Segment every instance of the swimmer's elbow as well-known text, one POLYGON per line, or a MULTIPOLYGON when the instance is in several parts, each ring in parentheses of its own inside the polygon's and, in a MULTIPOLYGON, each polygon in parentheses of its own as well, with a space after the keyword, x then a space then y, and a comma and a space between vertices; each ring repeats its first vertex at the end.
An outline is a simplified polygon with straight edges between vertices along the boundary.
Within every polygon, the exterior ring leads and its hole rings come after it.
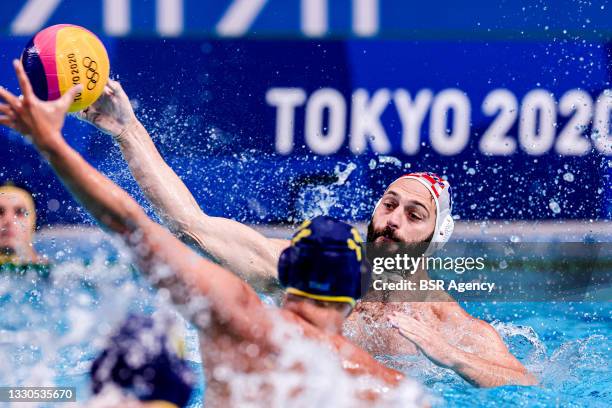
POLYGON ((184 241, 186 240, 197 244, 204 249, 205 242, 212 239, 222 232, 214 229, 211 224, 211 217, 203 212, 199 210, 185 210, 181 213, 169 214, 164 214, 163 217, 166 225, 172 233, 184 241))
POLYGON ((518 383, 517 381, 516 385, 527 386, 535 386, 539 384, 538 380, 534 375, 530 373, 525 369, 524 370, 524 371, 520 377, 518 383))
POLYGON ((182 239, 184 237, 193 237, 197 235, 200 228, 200 224, 204 221, 203 218, 207 216, 200 211, 197 212, 183 209, 172 212, 166 211, 158 211, 158 214, 162 220, 164 225, 176 236, 182 239))

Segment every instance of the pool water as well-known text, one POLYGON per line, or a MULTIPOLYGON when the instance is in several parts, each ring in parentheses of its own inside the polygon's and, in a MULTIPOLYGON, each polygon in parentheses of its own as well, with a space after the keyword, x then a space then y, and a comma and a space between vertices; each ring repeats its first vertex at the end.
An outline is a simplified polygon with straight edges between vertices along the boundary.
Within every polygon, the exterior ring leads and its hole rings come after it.
MULTIPOLYGON (((83 405, 90 397, 88 372, 91 362, 104 345, 105 339, 130 311, 150 312, 171 309, 167 299, 155 291, 131 268, 128 255, 119 242, 99 233, 86 232, 38 240, 37 247, 50 258, 54 265, 48 278, 40 277, 34 272, 28 275, 1 274, 0 279, 0 385, 60 385, 77 387, 77 400, 83 405)), ((388 363, 401 367, 410 375, 424 384, 435 406, 526 406, 530 407, 569 406, 612 407, 612 379, 610 373, 610 337, 612 333, 612 302, 571 303, 567 302, 520 302, 490 303, 467 303, 463 305, 469 313, 492 323, 505 340, 513 354, 540 378, 541 385, 536 387, 509 386, 492 389, 475 389, 451 371, 438 367, 419 356, 392 357, 388 363)), ((184 322, 187 339, 187 357, 200 376, 200 385, 193 396, 191 407, 201 407, 204 388, 196 331, 184 322)))

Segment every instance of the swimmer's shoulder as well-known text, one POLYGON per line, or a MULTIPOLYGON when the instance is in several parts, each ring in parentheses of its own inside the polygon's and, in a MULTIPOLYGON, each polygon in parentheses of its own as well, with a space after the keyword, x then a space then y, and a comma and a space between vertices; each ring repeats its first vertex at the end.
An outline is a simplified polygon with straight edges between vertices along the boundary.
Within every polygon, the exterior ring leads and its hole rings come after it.
POLYGON ((452 303, 444 303, 441 307, 444 312, 441 320, 447 324, 451 324, 457 329, 468 331, 471 335, 466 337, 462 340, 472 346, 479 344, 485 346, 484 348, 495 352, 506 348, 505 344, 496 329, 489 323, 484 320, 478 318, 471 315, 466 311, 456 302, 452 303))

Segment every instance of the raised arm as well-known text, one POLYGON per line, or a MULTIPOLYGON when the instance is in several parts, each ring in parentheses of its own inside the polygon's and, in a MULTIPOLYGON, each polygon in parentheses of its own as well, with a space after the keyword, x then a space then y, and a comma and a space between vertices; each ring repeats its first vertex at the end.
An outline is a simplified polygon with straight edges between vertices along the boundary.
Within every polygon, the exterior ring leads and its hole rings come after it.
POLYGON ((56 102, 41 102, 34 94, 20 62, 16 61, 15 66, 24 98, 19 99, 6 90, 0 88, 0 96, 8 105, 0 104, 0 123, 29 136, 38 150, 48 161, 66 186, 80 203, 106 228, 119 234, 131 250, 140 269, 156 286, 169 290, 174 302, 187 305, 188 316, 195 324, 207 329, 200 318, 203 313, 210 312, 213 322, 223 326, 228 330, 246 337, 257 324, 266 324, 263 306, 256 293, 243 281, 221 267, 202 258, 162 227, 149 219, 137 203, 124 191, 92 167, 66 143, 60 132, 63 125, 65 113, 78 89, 74 88, 56 102), (189 308, 206 303, 206 310, 189 308), (200 296, 206 296, 206 302, 197 302, 200 296))
POLYGON ((80 118, 89 122, 105 133, 112 135, 119 145, 131 172, 144 193, 168 228, 184 242, 196 245, 223 266, 254 283, 276 277, 276 268, 279 254, 289 242, 280 240, 268 239, 250 227, 229 219, 209 216, 203 212, 186 186, 173 170, 168 166, 159 153, 147 131, 135 116, 127 96, 118 82, 110 80, 103 95, 96 103, 79 115, 80 118))

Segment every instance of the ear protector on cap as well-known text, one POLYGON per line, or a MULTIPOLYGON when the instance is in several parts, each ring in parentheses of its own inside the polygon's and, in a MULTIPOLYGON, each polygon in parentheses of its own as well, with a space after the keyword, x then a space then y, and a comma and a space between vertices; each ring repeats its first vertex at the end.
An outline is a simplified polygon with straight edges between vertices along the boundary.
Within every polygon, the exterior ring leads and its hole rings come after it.
POLYGON ((431 242, 426 251, 425 256, 431 255, 443 247, 450 238, 454 230, 454 221, 450 213, 450 209, 442 212, 437 218, 436 223, 436 227, 433 234, 431 242))

